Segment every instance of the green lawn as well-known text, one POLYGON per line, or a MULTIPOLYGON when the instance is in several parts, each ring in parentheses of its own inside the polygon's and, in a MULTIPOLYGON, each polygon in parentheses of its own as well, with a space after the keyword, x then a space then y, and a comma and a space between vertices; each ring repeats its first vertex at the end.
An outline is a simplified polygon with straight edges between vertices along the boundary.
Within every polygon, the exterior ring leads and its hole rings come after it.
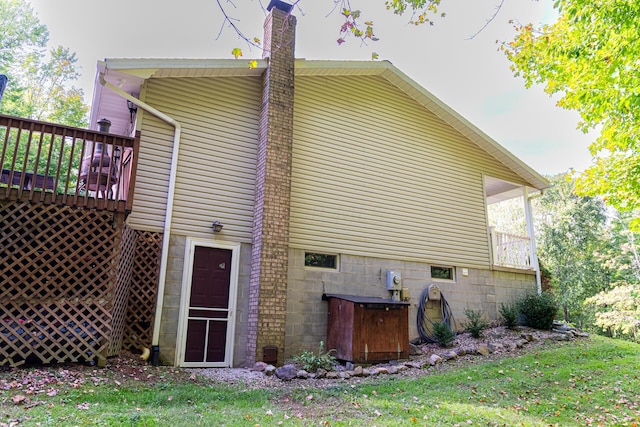
POLYGON ((245 390, 241 387, 190 380, 188 374, 172 376, 152 382, 88 379, 47 387, 47 378, 42 380, 43 387, 30 393, 15 384, 9 385, 15 375, 10 371, 0 372, 0 386, 4 386, 0 403, 0 425, 37 426, 276 426, 462 426, 472 425, 527 426, 609 425, 634 426, 640 423, 640 345, 594 336, 588 339, 539 347, 524 356, 487 361, 476 358, 449 364, 444 370, 408 380, 387 376, 359 384, 355 380, 341 381, 327 389, 314 389, 312 379, 295 389, 245 390))

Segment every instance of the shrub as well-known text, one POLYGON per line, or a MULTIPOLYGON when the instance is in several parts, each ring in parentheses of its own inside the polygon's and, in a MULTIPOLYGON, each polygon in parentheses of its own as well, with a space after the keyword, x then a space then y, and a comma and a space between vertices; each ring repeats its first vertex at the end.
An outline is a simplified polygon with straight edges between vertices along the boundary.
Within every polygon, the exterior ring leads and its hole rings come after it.
POLYGON ((558 305, 553 295, 547 292, 543 292, 539 295, 535 293, 529 293, 522 296, 517 302, 518 310, 522 315, 523 319, 525 325, 538 329, 547 330, 551 329, 555 316, 558 311, 558 305))
POLYGON ((511 303, 507 304, 501 303, 499 308, 499 312, 503 319, 503 323, 508 329, 512 329, 519 324, 519 316, 520 315, 519 310, 517 304, 511 303))
POLYGON ((438 343, 440 345, 444 347, 451 345, 455 338, 455 335, 448 324, 444 322, 437 322, 433 324, 433 333, 434 337, 438 343))
POLYGON ((303 369, 309 372, 315 372, 320 368, 327 370, 332 370, 336 358, 331 354, 336 351, 333 349, 325 351, 324 342, 320 341, 318 352, 317 354, 311 351, 304 351, 298 355, 294 356, 293 357, 294 362, 298 363, 303 369))
POLYGON ((480 338, 484 330, 489 326, 489 322, 485 319, 481 311, 477 311, 469 309, 465 309, 464 312, 468 320, 463 325, 467 331, 469 331, 474 338, 480 338))

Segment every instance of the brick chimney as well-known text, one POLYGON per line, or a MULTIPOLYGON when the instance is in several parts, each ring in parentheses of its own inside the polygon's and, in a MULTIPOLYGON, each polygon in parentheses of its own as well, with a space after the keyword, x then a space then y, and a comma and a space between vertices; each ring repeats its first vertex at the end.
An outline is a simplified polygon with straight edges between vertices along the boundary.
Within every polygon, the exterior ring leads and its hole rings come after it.
POLYGON ((268 58, 269 62, 263 76, 262 101, 256 170, 252 256, 249 297, 247 364, 251 365, 263 359, 263 347, 275 345, 278 349, 278 363, 282 364, 284 359, 286 303, 288 272, 289 228, 293 127, 294 69, 294 51, 296 18, 290 14, 292 6, 280 0, 271 0, 264 26, 263 58, 268 58))

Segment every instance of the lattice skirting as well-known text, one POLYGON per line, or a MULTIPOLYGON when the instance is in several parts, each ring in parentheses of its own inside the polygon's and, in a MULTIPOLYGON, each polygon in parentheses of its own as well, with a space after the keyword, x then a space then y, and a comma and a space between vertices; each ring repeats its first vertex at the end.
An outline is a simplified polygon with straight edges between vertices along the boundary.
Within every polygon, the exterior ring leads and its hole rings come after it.
POLYGON ((159 270, 162 240, 162 233, 158 233, 138 230, 137 235, 133 266, 133 270, 129 295, 129 300, 123 337, 123 349, 138 349, 142 346, 151 347, 153 321, 155 312, 159 274, 159 270))
POLYGON ((114 356, 118 355, 123 343, 123 334, 125 326, 125 319, 130 292, 130 285, 133 272, 133 265, 135 257, 135 250, 137 237, 137 233, 132 229, 125 225, 122 229, 122 237, 120 247, 120 254, 118 267, 116 277, 116 292, 112 312, 112 336, 106 356, 114 356))
POLYGON ((122 289, 127 279, 116 275, 120 261, 120 248, 123 219, 113 213, 74 209, 68 207, 3 201, 0 205, 0 364, 18 365, 28 360, 50 363, 55 362, 102 360, 119 345, 109 347, 111 342, 122 338, 114 337, 114 322, 122 330, 123 308, 127 289, 122 289))

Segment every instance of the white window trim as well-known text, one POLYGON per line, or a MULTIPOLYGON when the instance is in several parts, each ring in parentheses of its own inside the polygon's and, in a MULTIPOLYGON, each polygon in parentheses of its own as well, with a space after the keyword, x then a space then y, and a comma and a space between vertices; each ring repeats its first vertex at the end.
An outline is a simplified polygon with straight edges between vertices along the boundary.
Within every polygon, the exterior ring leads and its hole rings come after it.
POLYGON ((442 265, 430 265, 429 268, 429 272, 431 280, 436 282, 451 283, 456 283, 457 279, 457 274, 456 267, 452 266, 442 265), (453 278, 451 279, 435 278, 431 276, 431 268, 433 267, 451 269, 452 271, 453 278))
POLYGON ((340 255, 337 253, 317 251, 306 251, 306 249, 303 253, 303 258, 306 258, 306 254, 308 253, 325 255, 332 256, 336 256, 336 267, 334 268, 324 267, 308 266, 304 263, 304 268, 314 271, 326 271, 335 272, 340 271, 340 255))

